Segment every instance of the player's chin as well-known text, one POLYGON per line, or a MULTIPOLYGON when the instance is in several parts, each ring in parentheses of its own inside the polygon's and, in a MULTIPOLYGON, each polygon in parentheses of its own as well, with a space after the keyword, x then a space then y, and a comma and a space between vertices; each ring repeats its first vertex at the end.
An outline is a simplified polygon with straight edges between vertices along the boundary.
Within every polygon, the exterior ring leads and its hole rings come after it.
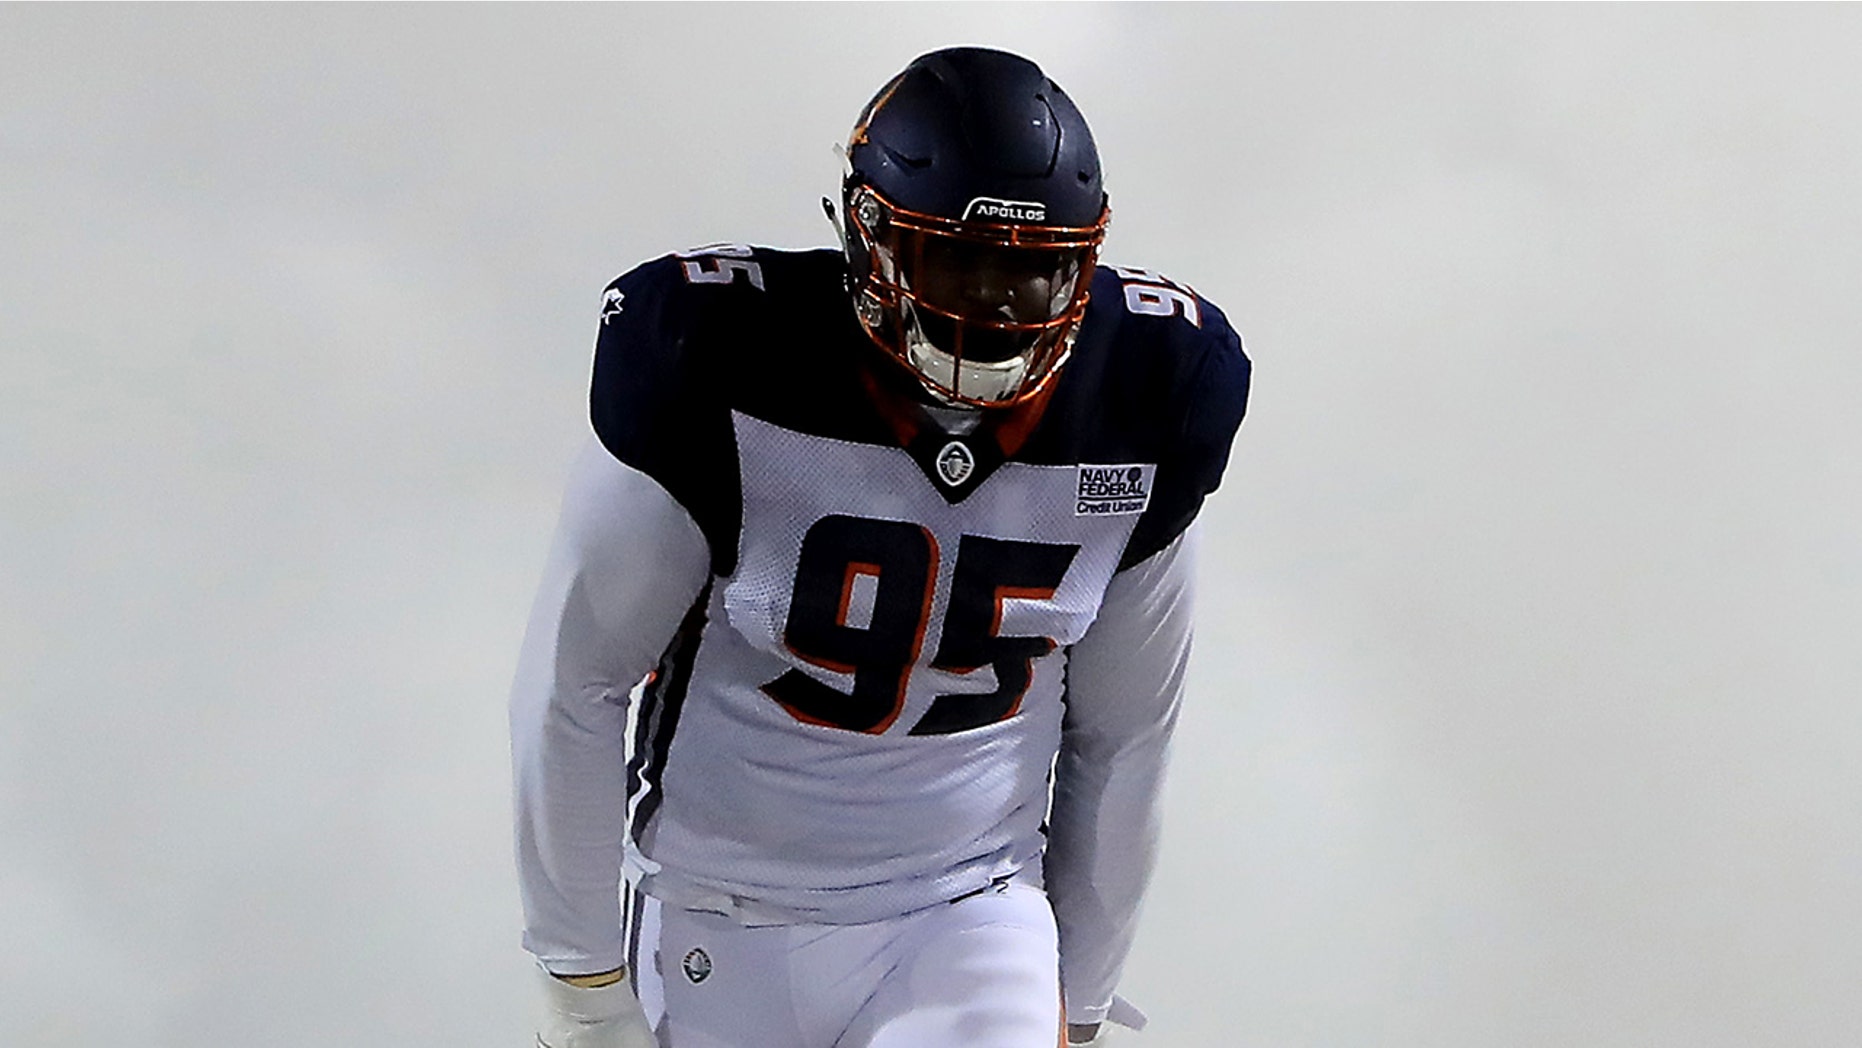
POLYGON ((934 313, 921 318, 925 334, 931 343, 945 352, 973 363, 998 364, 1028 354, 1034 347, 1039 337, 1037 332, 998 329, 973 323, 963 324, 960 338, 957 321, 934 313))

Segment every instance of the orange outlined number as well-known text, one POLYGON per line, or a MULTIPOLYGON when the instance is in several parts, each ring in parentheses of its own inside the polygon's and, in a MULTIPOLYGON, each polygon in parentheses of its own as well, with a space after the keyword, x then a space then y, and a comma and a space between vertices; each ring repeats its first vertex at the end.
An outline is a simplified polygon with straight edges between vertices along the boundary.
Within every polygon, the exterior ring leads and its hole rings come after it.
POLYGON ((1032 660, 1051 653, 1056 641, 1044 636, 1001 636, 1005 599, 1044 600, 1053 596, 1079 548, 1075 545, 1044 544, 967 535, 961 538, 945 625, 933 668, 966 674, 992 665, 998 687, 987 694, 940 694, 911 731, 913 735, 949 734, 998 722, 1015 715, 1032 680, 1032 660))
POLYGON ((921 525, 832 514, 817 521, 804 536, 784 636, 785 646, 803 662, 854 678, 851 693, 842 692, 795 668, 764 685, 762 690, 806 723, 876 734, 886 731, 902 709, 908 676, 922 645, 938 557, 934 538, 921 525), (864 626, 849 621, 858 589, 869 589, 864 626))
MULTIPOLYGON (((832 514, 817 521, 804 536, 782 640, 800 661, 853 678, 848 692, 791 668, 761 689, 803 723, 871 734, 885 733, 903 709, 907 686, 928 630, 939 555, 937 544, 928 529, 904 522, 832 514)), ((962 675, 993 668, 996 687, 987 693, 940 694, 910 731, 913 735, 950 734, 992 724, 1015 715, 1032 680, 1033 660, 1053 651, 1057 642, 1045 636, 1001 636, 1005 600, 1048 600, 1058 588, 1080 547, 965 535, 961 539, 939 646, 930 668, 962 675)))

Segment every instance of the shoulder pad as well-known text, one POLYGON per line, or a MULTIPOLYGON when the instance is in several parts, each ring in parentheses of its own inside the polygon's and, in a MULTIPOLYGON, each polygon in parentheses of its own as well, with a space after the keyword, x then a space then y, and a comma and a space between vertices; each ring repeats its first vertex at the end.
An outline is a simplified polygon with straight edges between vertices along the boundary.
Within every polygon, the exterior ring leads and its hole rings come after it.
POLYGON ((654 478, 695 518, 710 544, 716 571, 735 549, 737 477, 727 401, 716 379, 729 364, 717 357, 741 341, 718 333, 729 328, 732 314, 755 306, 740 301, 740 295, 762 296, 768 283, 764 267, 749 247, 718 245, 669 255, 644 263, 608 284, 603 296, 590 391, 590 421, 603 446, 616 458, 654 478))
MULTIPOLYGON (((715 570, 722 574, 734 558, 739 517, 739 480, 730 415, 734 397, 769 367, 766 357, 770 332, 796 330, 827 289, 839 297, 840 253, 826 249, 789 251, 722 243, 667 255, 640 265, 609 284, 603 294, 590 393, 591 422, 602 444, 618 459, 653 477, 691 513, 712 546, 715 570)), ((835 302, 845 312, 844 297, 835 302)))
POLYGON ((1158 435, 1158 494, 1132 534, 1121 567, 1139 563, 1173 541, 1193 521, 1207 495, 1219 486, 1235 435, 1245 413, 1251 382, 1251 365, 1240 338, 1219 308, 1188 286, 1151 270, 1107 265, 1095 281, 1095 296, 1110 298, 1101 308, 1120 314, 1114 339, 1115 373, 1129 375, 1128 385, 1151 390, 1149 409, 1168 429, 1158 435))

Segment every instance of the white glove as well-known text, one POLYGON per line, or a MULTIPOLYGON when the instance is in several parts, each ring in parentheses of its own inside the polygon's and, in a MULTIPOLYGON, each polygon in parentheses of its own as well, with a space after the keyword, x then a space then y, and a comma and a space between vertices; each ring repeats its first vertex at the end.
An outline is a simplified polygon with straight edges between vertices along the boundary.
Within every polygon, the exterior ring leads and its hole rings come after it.
POLYGON ((545 1013, 536 1037, 537 1048, 658 1048, 658 1042, 636 997, 625 979, 602 987, 587 988, 575 986, 553 976, 539 966, 545 1001, 545 1013))
POLYGON ((1135 1031, 1144 1029, 1148 1022, 1148 1016, 1121 997, 1114 995, 1106 1018, 1095 1026, 1092 1039, 1081 1041, 1072 1040, 1071 1036, 1075 1027, 1069 1026, 1069 1048, 1095 1048, 1111 1044, 1113 1040, 1112 1027, 1118 1025, 1135 1031))

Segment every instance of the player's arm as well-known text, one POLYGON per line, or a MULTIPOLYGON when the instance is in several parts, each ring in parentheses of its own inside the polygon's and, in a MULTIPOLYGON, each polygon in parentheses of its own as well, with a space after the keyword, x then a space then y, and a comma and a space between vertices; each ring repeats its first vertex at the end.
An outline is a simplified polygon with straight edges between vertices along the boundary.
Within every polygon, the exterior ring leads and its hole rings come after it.
POLYGON ((1146 409, 1173 427, 1161 456, 1151 505, 1139 520, 1093 625, 1069 654, 1067 711, 1056 769, 1045 877, 1059 923, 1062 978, 1072 1038, 1087 1041, 1103 1021, 1140 1027, 1144 1017, 1112 994, 1136 931, 1138 907, 1153 868, 1160 825, 1160 795, 1170 737, 1176 723, 1190 648, 1195 519, 1207 495, 1218 488, 1247 403, 1252 369, 1239 338, 1220 309, 1198 295, 1191 310, 1182 290, 1144 271, 1118 272, 1122 280, 1159 283, 1153 290, 1180 304, 1164 314, 1138 308, 1124 318, 1148 365, 1169 367, 1163 399, 1146 409))
MULTIPOLYGON (((524 640, 510 703, 515 785, 515 821, 519 884, 526 918, 524 944, 546 970, 562 977, 616 972, 625 962, 618 898, 626 806, 624 733, 628 692, 650 671, 709 574, 708 546, 690 515, 656 482, 592 441, 576 459, 558 526, 524 640)), ((605 986, 572 986, 553 979, 546 996, 559 1015, 597 1016, 610 1007, 618 992, 605 986)), ((544 1041, 558 1048, 576 1040, 544 1041)))
POLYGON ((1139 905, 1154 866, 1161 817, 1160 796, 1170 739, 1176 722, 1190 648, 1194 539, 1189 531, 1149 558, 1114 575, 1092 628, 1069 652, 1067 708, 1057 766, 1046 863, 1046 881, 1059 924, 1063 986, 1072 1039, 1086 1041, 1114 1011, 1114 990, 1136 930, 1139 905))

